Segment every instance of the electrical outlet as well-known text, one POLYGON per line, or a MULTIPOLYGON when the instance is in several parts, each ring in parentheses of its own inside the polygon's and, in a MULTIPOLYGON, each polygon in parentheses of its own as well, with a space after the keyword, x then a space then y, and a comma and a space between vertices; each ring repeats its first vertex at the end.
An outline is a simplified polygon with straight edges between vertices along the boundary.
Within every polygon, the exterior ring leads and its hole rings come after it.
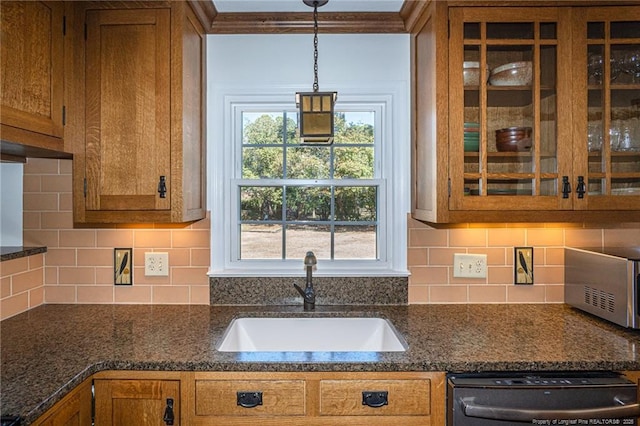
POLYGON ((454 254, 453 275, 454 277, 475 278, 486 278, 487 274, 487 256, 483 254, 454 254))
POLYGON ((145 252, 145 276, 168 276, 169 274, 168 252, 145 252))

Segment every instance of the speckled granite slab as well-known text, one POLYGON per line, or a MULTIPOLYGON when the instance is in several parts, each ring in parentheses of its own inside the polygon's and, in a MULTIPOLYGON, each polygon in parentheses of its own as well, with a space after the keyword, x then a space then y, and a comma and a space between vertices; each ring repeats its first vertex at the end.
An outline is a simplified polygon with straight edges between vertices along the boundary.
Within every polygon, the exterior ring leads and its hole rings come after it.
POLYGON ((10 246, 4 246, 0 248, 0 262, 38 254, 47 252, 47 247, 36 247, 16 246, 18 247, 10 246))
POLYGON ((94 373, 105 370, 224 371, 469 371, 612 370, 640 370, 640 334, 603 321, 563 305, 416 305, 394 306, 322 306, 306 314, 299 305, 285 306, 66 305, 44 305, 0 322, 1 355, 0 376, 2 387, 0 406, 3 414, 20 414, 29 424, 72 389, 94 373), (223 353, 215 350, 215 345, 232 319, 239 316, 381 316, 389 319, 409 344, 407 352, 353 352, 223 353))
MULTIPOLYGON (((408 303, 408 277, 313 277, 313 283, 316 294, 316 305, 404 305, 408 303)), ((305 277, 212 277, 210 281, 210 305, 289 305, 302 304, 302 299, 293 286, 294 282, 304 288, 305 277)))

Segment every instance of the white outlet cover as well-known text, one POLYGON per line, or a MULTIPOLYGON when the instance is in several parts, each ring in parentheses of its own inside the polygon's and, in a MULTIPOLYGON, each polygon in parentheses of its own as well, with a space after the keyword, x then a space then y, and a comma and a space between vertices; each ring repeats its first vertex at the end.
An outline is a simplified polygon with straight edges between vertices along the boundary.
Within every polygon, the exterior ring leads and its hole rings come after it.
POLYGON ((145 252, 145 276, 168 276, 169 274, 168 252, 145 252))

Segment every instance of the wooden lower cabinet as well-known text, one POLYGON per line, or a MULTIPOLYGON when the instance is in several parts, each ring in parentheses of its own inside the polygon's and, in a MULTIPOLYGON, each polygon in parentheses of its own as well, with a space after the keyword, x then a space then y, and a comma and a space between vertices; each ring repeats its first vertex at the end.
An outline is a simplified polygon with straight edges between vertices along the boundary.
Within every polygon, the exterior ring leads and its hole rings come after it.
POLYGON ((35 422, 36 426, 78 426, 91 425, 92 383, 94 387, 94 426, 164 426, 169 424, 191 426, 236 426, 240 425, 261 426, 334 426, 338 425, 363 426, 441 426, 445 424, 445 373, 441 372, 172 372, 150 371, 106 371, 97 373, 81 384, 35 422), (173 423, 166 421, 168 399, 172 404, 173 423))
POLYGON ((624 376, 628 378, 628 379, 638 383, 640 383, 640 371, 626 371, 622 373, 625 375, 624 376))
POLYGON ((129 426, 133 425, 146 426, 160 426, 171 425, 178 426, 182 423, 180 417, 181 383, 179 373, 164 373, 150 374, 143 378, 130 372, 130 378, 126 378, 127 372, 105 372, 94 376, 95 413, 94 426, 129 426))
POLYGON ((90 377, 77 387, 56 404, 37 420, 33 425, 36 426, 84 426, 92 424, 92 395, 91 388, 92 380, 90 377))
POLYGON ((233 372, 229 373, 186 373, 184 384, 182 406, 185 423, 192 425, 274 425, 282 426, 291 425, 364 425, 368 426, 383 425, 443 425, 445 417, 445 373, 398 372, 394 373, 294 372, 252 373, 233 372))

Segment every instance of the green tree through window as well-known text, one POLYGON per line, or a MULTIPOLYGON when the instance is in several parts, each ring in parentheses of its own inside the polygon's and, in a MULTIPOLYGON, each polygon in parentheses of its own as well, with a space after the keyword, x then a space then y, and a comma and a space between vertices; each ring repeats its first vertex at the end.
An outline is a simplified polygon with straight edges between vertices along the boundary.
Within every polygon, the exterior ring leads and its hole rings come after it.
POLYGON ((240 259, 283 259, 303 257, 306 250, 314 250, 321 259, 377 259, 378 206, 380 194, 375 167, 375 111, 346 111, 335 113, 335 143, 330 146, 316 146, 300 145, 297 135, 297 116, 295 112, 242 112, 242 173, 239 188, 240 259))

